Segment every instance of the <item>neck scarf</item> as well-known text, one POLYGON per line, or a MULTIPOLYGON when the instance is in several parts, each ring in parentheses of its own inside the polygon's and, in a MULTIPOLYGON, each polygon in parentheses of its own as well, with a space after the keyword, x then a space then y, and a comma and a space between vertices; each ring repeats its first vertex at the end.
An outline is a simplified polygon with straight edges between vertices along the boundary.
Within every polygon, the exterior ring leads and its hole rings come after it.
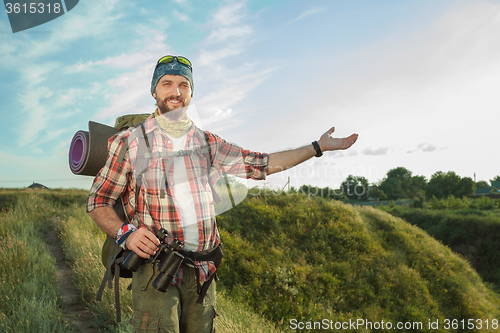
POLYGON ((175 138, 179 138, 187 132, 192 125, 192 121, 187 115, 179 121, 172 122, 168 120, 160 114, 157 108, 154 115, 161 129, 168 135, 175 138))

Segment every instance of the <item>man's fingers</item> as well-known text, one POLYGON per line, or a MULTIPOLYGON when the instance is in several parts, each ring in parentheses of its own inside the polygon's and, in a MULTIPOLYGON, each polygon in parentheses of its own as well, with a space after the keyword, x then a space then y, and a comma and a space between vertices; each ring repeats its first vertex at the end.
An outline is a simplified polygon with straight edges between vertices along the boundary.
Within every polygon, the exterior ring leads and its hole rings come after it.
POLYGON ((326 133, 329 137, 330 136, 334 133, 335 129, 335 127, 333 127, 329 129, 326 133))
POLYGON ((358 134, 354 134, 350 135, 350 136, 346 138, 346 142, 347 146, 346 148, 348 148, 354 144, 357 140, 358 136, 358 134))
POLYGON ((145 228, 141 228, 138 230, 144 230, 143 232, 146 237, 154 244, 157 246, 161 245, 160 244, 160 241, 158 239, 152 232, 145 228))
POLYGON ((150 256, 155 254, 158 246, 160 244, 158 240, 155 235, 145 228, 140 228, 133 232, 128 236, 126 240, 126 244, 127 248, 133 251, 141 257, 146 258, 150 256))

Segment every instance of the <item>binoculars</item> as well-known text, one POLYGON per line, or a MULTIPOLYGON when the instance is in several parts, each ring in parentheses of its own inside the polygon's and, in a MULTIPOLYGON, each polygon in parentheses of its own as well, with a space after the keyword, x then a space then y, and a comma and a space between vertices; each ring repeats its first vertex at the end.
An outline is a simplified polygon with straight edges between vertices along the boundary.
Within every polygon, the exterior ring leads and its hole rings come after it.
POLYGON ((182 248, 182 243, 177 239, 175 239, 169 244, 166 239, 168 233, 163 227, 157 232, 157 236, 160 241, 159 249, 154 256, 147 259, 142 258, 134 252, 130 253, 123 262, 123 266, 133 272, 137 271, 142 263, 146 260, 154 264, 156 263, 160 273, 152 284, 155 289, 162 292, 166 292, 184 259, 184 256, 179 252, 182 248))

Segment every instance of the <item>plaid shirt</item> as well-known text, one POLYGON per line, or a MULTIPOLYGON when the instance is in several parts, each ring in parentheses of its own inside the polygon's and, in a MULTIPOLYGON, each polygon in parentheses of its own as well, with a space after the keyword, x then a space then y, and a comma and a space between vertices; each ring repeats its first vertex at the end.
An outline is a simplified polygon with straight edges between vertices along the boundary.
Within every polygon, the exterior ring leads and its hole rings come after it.
MULTIPOLYGON (((152 150, 147 150, 147 169, 142 174, 141 185, 137 199, 135 198, 136 190, 136 178, 139 173, 140 156, 137 156, 139 148, 139 140, 144 140, 140 127, 123 131, 110 138, 108 145, 109 155, 106 163, 95 178, 87 202, 87 213, 100 206, 113 206, 118 198, 121 197, 128 221, 138 227, 146 227, 150 230, 164 228, 168 231, 168 243, 177 238, 184 244, 183 225, 179 208, 175 201, 173 170, 173 164, 169 163, 169 153, 172 154, 172 143, 158 125, 152 114, 143 124, 152 150)), ((267 154, 248 151, 228 142, 209 132, 206 132, 211 149, 212 168, 208 174, 206 156, 201 153, 183 156, 197 216, 199 235, 199 251, 217 248, 220 242, 219 234, 216 225, 213 197, 211 187, 224 172, 240 177, 260 180, 266 177, 268 158, 267 154)), ((185 150, 195 150, 206 145, 204 137, 200 137, 194 124, 188 131, 185 150)), ((199 266, 200 281, 207 281, 217 269, 212 261, 195 262, 199 266)), ((180 285, 182 280, 182 266, 174 281, 176 285, 180 285)))

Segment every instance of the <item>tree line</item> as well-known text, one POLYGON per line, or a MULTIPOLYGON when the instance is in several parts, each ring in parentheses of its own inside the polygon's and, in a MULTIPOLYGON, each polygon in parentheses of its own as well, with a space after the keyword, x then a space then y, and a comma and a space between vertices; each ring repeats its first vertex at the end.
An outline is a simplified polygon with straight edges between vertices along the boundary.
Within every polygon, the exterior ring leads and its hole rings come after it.
MULTIPOLYGON (((338 199, 363 200, 373 199, 384 200, 413 199, 422 199, 420 200, 435 198, 440 199, 452 196, 460 198, 474 196, 476 189, 483 188, 488 188, 491 186, 485 181, 480 181, 475 183, 473 179, 469 177, 461 177, 452 171, 445 172, 439 171, 433 174, 428 181, 425 176, 413 175, 411 171, 403 167, 398 167, 388 171, 386 175, 381 181, 370 186, 368 181, 365 177, 349 175, 342 183, 339 189, 322 188, 306 185, 301 186, 299 191, 309 194, 338 199)), ((489 182, 500 182, 500 174, 493 179, 489 182)))

